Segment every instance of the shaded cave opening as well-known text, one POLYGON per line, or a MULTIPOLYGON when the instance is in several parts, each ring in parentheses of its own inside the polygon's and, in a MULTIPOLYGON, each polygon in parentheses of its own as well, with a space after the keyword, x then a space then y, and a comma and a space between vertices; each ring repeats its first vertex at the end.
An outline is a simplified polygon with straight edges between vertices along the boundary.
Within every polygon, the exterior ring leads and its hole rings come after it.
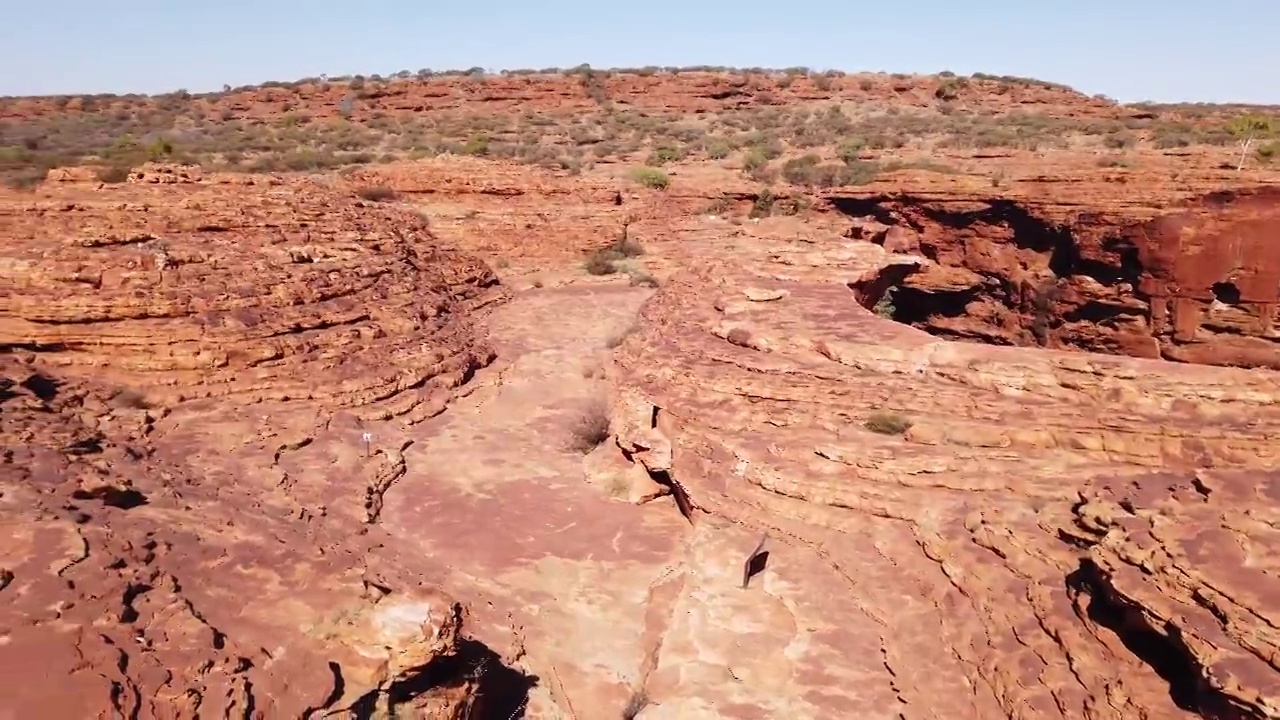
POLYGON ((1241 300, 1241 293, 1238 287, 1232 282, 1217 282, 1212 285, 1211 290, 1216 301, 1228 305, 1234 306, 1240 304, 1241 300))
MULTIPOLYGON (((866 198, 834 198, 831 205, 847 216, 909 230, 918 240, 918 247, 909 252, 930 261, 891 284, 862 295, 862 304, 882 316, 949 340, 995 345, 1034 347, 1159 358, 1155 339, 1134 343, 1134 339, 1150 338, 1150 298, 1141 290, 1145 270, 1139 250, 1130 238, 1117 234, 1090 243, 1087 252, 1071 227, 1046 222, 1013 200, 987 200, 959 210, 904 196, 882 196, 866 198)), ((870 240, 884 245, 887 231, 870 240)), ((1221 288, 1224 298, 1231 299, 1231 288, 1221 288)))

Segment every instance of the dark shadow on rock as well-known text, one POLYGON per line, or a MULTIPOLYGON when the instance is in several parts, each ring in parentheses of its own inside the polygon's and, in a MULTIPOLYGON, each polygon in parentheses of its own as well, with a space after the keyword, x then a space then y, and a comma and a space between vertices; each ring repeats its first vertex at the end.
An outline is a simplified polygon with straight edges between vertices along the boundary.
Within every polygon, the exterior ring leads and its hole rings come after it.
POLYGON ((100 435, 95 434, 78 438, 68 444, 63 448, 63 452, 72 455, 85 455, 98 454, 103 452, 102 439, 100 435))
POLYGON ((744 565, 744 573, 742 587, 747 588, 751 579, 765 570, 767 567, 770 554, 769 551, 765 550, 751 556, 744 565))
POLYGON ((10 399, 17 397, 17 393, 12 390, 15 384, 13 380, 9 378, 0 377, 0 404, 1 404, 10 399))
POLYGON ((1170 698, 1177 707, 1209 720, 1234 720, 1248 716, 1234 711, 1229 702, 1205 682, 1178 629, 1172 626, 1153 628, 1139 607, 1112 592, 1107 580, 1092 561, 1084 559, 1076 570, 1066 576, 1066 588, 1074 596, 1087 596, 1086 613, 1088 620, 1112 632, 1134 656, 1150 668, 1167 684, 1170 698))
POLYGON ((473 720, 505 720, 525 717, 530 691, 540 679, 505 664, 499 655, 482 642, 466 638, 459 641, 459 650, 456 655, 434 661, 417 673, 392 685, 388 690, 391 707, 410 704, 415 698, 427 695, 433 690, 471 682, 476 685, 475 700, 467 717, 473 720))
POLYGON ((59 388, 59 381, 39 373, 34 373, 21 383, 21 385, 41 400, 46 402, 56 398, 59 388))
POLYGON ((520 670, 505 664, 499 655, 483 643, 472 639, 464 639, 461 644, 460 656, 478 673, 478 699, 473 711, 473 720, 505 720, 509 718, 525 718, 530 691, 540 682, 538 676, 526 674, 520 670))
POLYGON ((111 486, 103 486, 88 490, 78 489, 71 494, 73 498, 79 500, 99 500, 105 506, 128 510, 148 504, 148 499, 142 492, 131 488, 118 488, 111 486))

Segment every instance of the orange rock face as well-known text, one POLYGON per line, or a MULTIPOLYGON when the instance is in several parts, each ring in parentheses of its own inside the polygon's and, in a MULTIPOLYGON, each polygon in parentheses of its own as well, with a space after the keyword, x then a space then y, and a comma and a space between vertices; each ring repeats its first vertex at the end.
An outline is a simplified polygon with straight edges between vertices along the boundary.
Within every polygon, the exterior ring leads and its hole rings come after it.
POLYGON ((0 714, 18 717, 298 717, 324 711, 363 714, 396 706, 424 717, 467 718, 479 695, 474 666, 487 660, 479 645, 460 636, 466 611, 410 559, 376 551, 381 495, 403 470, 400 445, 383 431, 361 442, 371 420, 394 417, 407 426, 441 412, 464 380, 493 357, 472 321, 472 310, 500 296, 491 270, 474 258, 442 249, 417 214, 372 205, 310 182, 265 182, 245 187, 187 180, 4 197, 0 329, 0 534, 0 663, 7 681, 0 714))
MULTIPOLYGON (((191 166, 145 165, 109 184, 90 171, 56 170, 33 193, 0 195, 0 628, 1 714, 18 717, 839 718, 1266 718, 1278 716, 1274 511, 1280 390, 1271 345, 1277 274, 1275 173, 1221 169, 1222 154, 1134 155, 1135 168, 1102 167, 1091 154, 1017 152, 998 157, 956 154, 952 170, 887 169, 871 183, 812 195, 778 182, 766 191, 733 166, 676 163, 663 190, 646 188, 613 163, 573 173, 452 156, 307 177, 220 174, 191 166)), ((660 102, 639 75, 616 80, 611 94, 690 108, 762 97, 726 76, 694 78, 660 102)), ((425 83, 370 89, 372 100, 405 108, 486 92, 513 107, 540 78, 472 86, 467 79, 432 82, 454 94, 426 99, 425 83)), ((537 90, 572 110, 590 91, 564 77, 537 90)), ((907 80, 884 91, 936 103, 940 87, 907 80)), ((1042 87, 1004 96, 1008 110, 1061 92, 1042 87)), ((1075 97, 1063 113, 1117 112, 1112 104, 1075 97)), ((269 114, 263 88, 241 110, 269 114)), ((854 77, 825 92, 870 92, 854 77)))
MULTIPOLYGON (((643 327, 619 348, 614 411, 617 450, 683 497, 699 534, 738 536, 743 559, 762 532, 775 543, 756 595, 713 631, 696 619, 678 623, 666 642, 694 648, 659 665, 651 684, 665 695, 670 716, 696 716, 717 661, 713 648, 726 646, 741 627, 755 629, 751 655, 726 658, 738 676, 762 680, 720 688, 721 702, 760 709, 760 717, 893 716, 1130 718, 1135 717, 1272 717, 1280 678, 1268 662, 1276 648, 1269 627, 1273 535, 1266 522, 1280 416, 1273 407, 1280 385, 1270 373, 1079 353, 948 342, 875 315, 858 304, 855 290, 875 283, 889 257, 871 243, 851 242, 789 252, 783 265, 776 249, 703 266, 669 280, 641 312, 643 327)), ((699 579, 692 593, 711 592, 712 581, 699 579)))
POLYGON ((0 207, 7 228, 2 247, 7 268, 0 289, 10 299, 0 326, 0 345, 37 350, 48 366, 96 370, 101 376, 160 400, 236 396, 244 401, 321 399, 370 417, 400 415, 421 419, 439 412, 453 390, 492 355, 473 335, 466 310, 491 299, 496 277, 479 259, 442 253, 420 215, 383 207, 306 182, 272 185, 246 192, 215 182, 162 182, 173 189, 151 189, 150 177, 179 178, 179 173, 143 169, 135 173, 139 184, 45 196, 10 195, 0 207))
POLYGON ((1057 202, 1028 198, 970 196, 834 194, 829 201, 837 208, 861 218, 855 231, 892 251, 921 254, 930 261, 894 291, 892 317, 942 336, 997 344, 1061 347, 1204 364, 1280 368, 1280 346, 1274 329, 1279 268, 1267 249, 1280 226, 1280 189, 1265 185, 1195 196, 1187 192, 1170 207, 1078 206, 1066 197, 1057 202))

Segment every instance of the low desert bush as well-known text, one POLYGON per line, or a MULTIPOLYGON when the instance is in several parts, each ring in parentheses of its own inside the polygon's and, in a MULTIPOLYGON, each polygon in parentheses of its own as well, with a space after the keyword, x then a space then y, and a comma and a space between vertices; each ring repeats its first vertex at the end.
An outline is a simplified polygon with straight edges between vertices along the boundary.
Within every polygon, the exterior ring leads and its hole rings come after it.
POLYGON ((821 163, 818 157, 812 153, 786 161, 782 168, 783 178, 791 184, 812 187, 836 187, 867 184, 873 180, 881 169, 874 163, 853 159, 840 164, 832 163, 821 163))
POLYGON ((630 237, 626 225, 623 229, 617 240, 609 245, 592 253, 585 262, 584 267, 590 275, 605 275, 612 274, 618 271, 617 262, 624 259, 639 257, 645 253, 643 245, 630 237))
POLYGON ((396 192, 390 187, 383 185, 372 185, 359 188, 355 193, 362 199, 374 202, 380 202, 392 200, 396 197, 396 192))
POLYGON ((624 328, 612 334, 606 339, 604 344, 607 349, 613 349, 619 346, 631 335, 635 333, 639 330, 639 322, 634 320, 624 328))
POLYGON ((584 268, 588 274, 595 276, 609 275, 618 272, 616 262, 621 258, 608 249, 602 249, 591 254, 584 263, 584 268))
POLYGON ((639 287, 656 288, 659 286, 659 281, 651 274, 638 270, 632 270, 629 272, 630 278, 630 285, 639 287))
POLYGON ((864 427, 871 432, 886 435, 901 435, 911 428, 913 424, 911 420, 897 413, 885 412, 875 412, 864 422, 864 427))
POLYGON ((111 165, 99 168, 95 173, 97 178, 100 182, 111 184, 116 184, 125 182, 129 175, 131 170, 128 166, 120 165, 111 165))
POLYGON ((570 428, 570 449, 583 454, 587 454, 606 441, 611 435, 607 403, 598 398, 587 404, 573 419, 570 428))
POLYGON ((632 178, 638 183, 648 188, 661 190, 667 188, 669 184, 669 176, 663 171, 654 167, 641 167, 632 171, 632 178))

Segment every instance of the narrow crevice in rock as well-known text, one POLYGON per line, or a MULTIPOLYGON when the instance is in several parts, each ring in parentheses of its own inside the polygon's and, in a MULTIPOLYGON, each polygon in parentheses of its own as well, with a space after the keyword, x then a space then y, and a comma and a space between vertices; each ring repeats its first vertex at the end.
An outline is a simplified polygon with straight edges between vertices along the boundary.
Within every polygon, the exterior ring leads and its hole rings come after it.
POLYGON ((1205 681, 1202 671, 1191 658, 1191 653, 1181 639, 1179 630, 1174 626, 1153 627, 1143 610, 1115 594, 1100 569, 1092 561, 1084 559, 1078 568, 1066 577, 1067 590, 1076 598, 1077 607, 1083 606, 1087 620, 1113 633, 1130 652, 1159 676, 1167 685, 1170 698, 1180 708, 1210 720, 1239 720, 1265 717, 1231 704, 1205 681))
POLYGON ((685 489, 673 479, 669 472, 665 470, 647 470, 650 477, 659 484, 669 489, 681 514, 691 523, 693 522, 693 507, 685 489))

